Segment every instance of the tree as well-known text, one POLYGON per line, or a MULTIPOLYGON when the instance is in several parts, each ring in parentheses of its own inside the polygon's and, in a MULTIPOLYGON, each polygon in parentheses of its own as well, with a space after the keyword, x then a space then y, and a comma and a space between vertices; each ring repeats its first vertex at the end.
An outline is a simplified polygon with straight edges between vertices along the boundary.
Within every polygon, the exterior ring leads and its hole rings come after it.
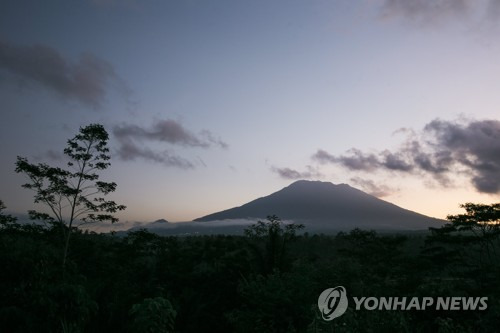
POLYGON ((498 255, 500 251, 500 202, 489 205, 483 204, 465 203, 460 206, 466 210, 465 214, 450 215, 446 217, 449 222, 440 228, 431 228, 432 233, 426 240, 425 256, 434 263, 442 276, 444 272, 448 272, 448 278, 460 285, 463 290, 463 285, 473 285, 481 290, 489 286, 490 290, 499 290, 497 286, 498 275, 500 271, 500 261, 498 255))
POLYGON ((129 312, 129 314, 133 316, 132 332, 163 333, 173 332, 175 318, 177 314, 169 301, 162 297, 156 297, 154 298, 149 298, 145 299, 140 303, 134 304, 129 312))
POLYGON ((479 245, 480 249, 480 261, 486 265, 498 264, 498 258, 497 254, 498 246, 498 242, 500 235, 500 203, 488 205, 482 204, 466 203, 459 206, 466 210, 466 214, 448 215, 447 218, 451 223, 450 230, 465 233, 470 243, 479 245))
POLYGON ((466 214, 448 215, 447 218, 450 221, 457 231, 462 231, 469 230, 476 233, 478 232, 482 235, 491 234, 500 235, 500 203, 488 205, 482 204, 466 203, 459 206, 466 210, 466 214))
POLYGON ((489 266, 497 263, 498 259, 497 252, 499 247, 500 233, 500 203, 488 205, 482 204, 466 203, 459 206, 466 210, 466 214, 448 215, 447 218, 449 223, 438 229, 431 228, 434 237, 430 240, 446 241, 445 242, 472 246, 477 245, 479 248, 479 257, 481 265, 489 266))
POLYGON ((18 155, 15 172, 27 175, 30 181, 21 187, 35 191, 34 202, 45 205, 48 209, 48 213, 29 210, 30 219, 43 221, 55 227, 59 227, 62 233, 64 242, 63 251, 63 273, 66 263, 71 235, 74 230, 84 224, 107 221, 113 223, 119 220, 111 214, 125 209, 125 206, 104 199, 104 196, 116 190, 116 183, 99 181, 99 176, 98 172, 107 169, 110 165, 109 149, 107 148, 108 134, 101 124, 92 124, 81 128, 76 136, 68 141, 64 153, 68 159, 67 168, 53 167, 43 163, 35 164, 29 163, 27 159, 18 155))
POLYGON ((6 215, 3 214, 3 211, 6 207, 3 202, 4 201, 0 200, 0 227, 4 227, 8 225, 14 224, 17 220, 16 218, 11 216, 10 214, 6 215))
POLYGON ((297 231, 304 228, 304 225, 291 223, 292 224, 286 224, 282 222, 280 218, 275 215, 267 217, 267 222, 260 221, 244 230, 245 235, 251 239, 256 240, 265 240, 265 253, 263 254, 254 244, 250 244, 250 247, 261 263, 264 273, 269 273, 276 269, 283 269, 286 264, 286 248, 289 242, 295 238, 297 231))

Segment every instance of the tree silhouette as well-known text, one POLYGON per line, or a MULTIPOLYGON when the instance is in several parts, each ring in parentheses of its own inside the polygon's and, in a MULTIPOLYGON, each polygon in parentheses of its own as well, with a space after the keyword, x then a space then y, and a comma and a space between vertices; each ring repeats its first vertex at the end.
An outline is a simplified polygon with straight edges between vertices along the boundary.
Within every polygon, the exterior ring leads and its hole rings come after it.
POLYGON ((153 333, 160 332, 164 333, 173 332, 174 321, 176 316, 176 312, 169 301, 162 297, 156 297, 154 298, 149 298, 145 299, 140 303, 134 304, 129 312, 129 313, 133 318, 132 332, 144 332, 153 333))
POLYGON ((442 270, 446 267, 453 271, 453 275, 461 274, 470 279, 471 275, 481 285, 487 285, 497 280, 497 276, 500 271, 500 261, 498 255, 500 251, 500 203, 488 205, 484 204, 465 203, 460 206, 466 210, 465 214, 450 215, 446 217, 450 222, 440 228, 431 228, 432 233, 427 239, 426 255, 439 265, 442 270))
POLYGON ((466 210, 466 214, 448 215, 447 218, 457 230, 469 230, 483 234, 490 234, 488 233, 498 234, 500 229, 500 203, 488 205, 482 204, 466 203, 459 206, 466 210))
POLYGON ((9 215, 5 215, 3 212, 3 211, 6 207, 3 202, 4 201, 0 200, 0 226, 7 226, 7 225, 15 223, 17 219, 8 214, 9 215))
POLYGON ((276 269, 280 270, 286 267, 287 244, 296 236, 297 231, 304 228, 304 225, 291 223, 292 224, 284 224, 281 219, 275 215, 267 216, 267 222, 260 221, 244 230, 246 236, 255 241, 264 240, 266 249, 262 250, 255 244, 249 243, 251 251, 253 251, 261 265, 264 273, 269 273, 276 269))
POLYGON ((104 196, 116 190, 116 183, 99 181, 99 176, 98 172, 107 169, 110 165, 109 149, 107 148, 108 134, 101 124, 91 124, 81 128, 76 136, 68 141, 64 153, 69 160, 67 164, 68 169, 50 166, 44 163, 35 164, 29 163, 27 159, 18 156, 15 171, 24 174, 29 177, 29 182, 21 186, 35 191, 34 202, 45 205, 48 209, 48 213, 30 210, 29 214, 31 219, 43 221, 55 227, 59 227, 62 233, 64 241, 63 252, 63 273, 66 263, 71 235, 74 229, 84 224, 96 222, 103 222, 108 221, 113 223, 119 220, 111 214, 126 208, 126 207, 104 199, 104 196))
POLYGON ((477 243, 480 248, 481 261, 485 259, 488 264, 497 264, 498 260, 497 251, 500 234, 500 203, 489 205, 481 204, 467 203, 460 206, 466 210, 466 214, 450 215, 446 217, 451 223, 451 230, 459 232, 463 232, 467 233, 467 237, 471 243, 477 243))

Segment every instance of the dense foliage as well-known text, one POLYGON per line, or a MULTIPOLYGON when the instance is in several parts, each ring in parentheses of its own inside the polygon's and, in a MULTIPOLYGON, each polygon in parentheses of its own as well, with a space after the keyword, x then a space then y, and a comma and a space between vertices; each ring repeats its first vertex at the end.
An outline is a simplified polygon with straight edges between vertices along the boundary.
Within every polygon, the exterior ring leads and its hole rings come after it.
MULTIPOLYGON (((467 216, 475 223, 485 216, 491 220, 491 215, 483 214, 485 206, 470 206, 467 215, 451 217, 449 226, 426 234, 382 234, 357 229, 335 235, 295 235, 295 228, 285 226, 274 216, 269 224, 261 223, 249 229, 246 236, 223 236, 162 237, 140 229, 122 236, 76 231, 69 251, 65 278, 61 278, 60 251, 60 235, 57 227, 43 227, 17 224, 14 218, 0 213, 0 312, 1 331, 9 332, 342 332, 459 332, 496 331, 500 316, 500 288, 497 282, 499 270, 498 259, 490 254, 499 249, 499 237, 493 231, 486 233, 486 240, 481 241, 482 234, 460 229, 467 216), (344 315, 330 322, 323 321, 318 311, 317 298, 324 289, 343 285, 351 296, 488 296, 488 310, 480 311, 355 311, 351 305, 344 315)), ((496 228, 492 225, 487 226, 488 230, 496 228)))
POLYGON ((99 181, 99 172, 109 167, 108 135, 102 125, 94 124, 83 128, 69 143, 64 153, 69 160, 65 169, 44 164, 32 164, 22 157, 17 160, 16 171, 27 176, 29 181, 22 186, 35 192, 34 202, 45 205, 49 212, 30 211, 31 218, 45 222, 45 226, 18 224, 14 217, 3 213, 5 206, 0 202, 0 331, 13 332, 334 332, 495 332, 500 321, 500 286, 497 282, 500 275, 500 204, 486 205, 468 203, 463 206, 467 213, 448 217, 450 223, 426 234, 382 234, 358 229, 334 235, 297 235, 304 226, 284 223, 275 215, 246 229, 245 236, 203 236, 163 237, 141 229, 121 236, 88 232, 78 228, 81 224, 117 220, 113 214, 126 208, 103 197, 116 189, 116 184, 99 181), (355 310, 350 306, 344 315, 329 322, 322 320, 317 304, 318 297, 324 289, 343 285, 351 297, 390 297, 469 296, 488 297, 488 309, 475 311, 355 310))

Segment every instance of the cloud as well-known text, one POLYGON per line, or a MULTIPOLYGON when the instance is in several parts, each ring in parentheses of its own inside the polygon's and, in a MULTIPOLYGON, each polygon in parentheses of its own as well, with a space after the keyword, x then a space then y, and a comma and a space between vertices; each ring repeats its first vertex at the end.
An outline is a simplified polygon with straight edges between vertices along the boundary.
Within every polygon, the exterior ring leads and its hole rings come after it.
POLYGON ((313 155, 313 159, 323 164, 328 163, 337 163, 349 169, 354 170, 358 170, 369 171, 377 168, 380 163, 375 155, 371 154, 366 154, 357 149, 353 148, 347 152, 351 155, 334 156, 325 151, 320 149, 313 155))
POLYGON ((386 185, 380 184, 376 184, 374 181, 365 179, 358 177, 354 177, 350 179, 352 180, 351 181, 355 186, 359 186, 364 191, 369 194, 379 198, 387 196, 395 192, 397 190, 395 190, 390 187, 386 185))
POLYGON ((488 193, 500 193, 500 121, 494 120, 474 121, 465 125, 438 120, 434 120, 424 128, 425 132, 435 137, 436 146, 438 150, 435 156, 436 163, 441 167, 447 167, 451 165, 455 162, 465 168, 469 173, 473 184, 478 191, 488 193))
POLYGON ((393 153, 387 150, 382 153, 382 160, 381 164, 386 168, 390 170, 408 172, 413 170, 413 166, 408 162, 407 163, 405 154, 401 152, 393 153))
POLYGON ((216 138, 210 131, 206 130, 202 130, 200 134, 202 139, 206 142, 213 145, 218 146, 221 148, 226 149, 230 146, 225 142, 220 139, 221 138, 216 138))
POLYGON ((307 170, 302 172, 289 168, 286 167, 282 168, 271 167, 271 170, 279 175, 281 178, 294 180, 301 179, 306 179, 321 178, 323 175, 314 168, 311 166, 307 166, 306 168, 307 170))
POLYGON ((465 0, 393 0, 385 0, 381 8, 383 17, 403 17, 410 20, 429 23, 433 23, 444 18, 462 16, 468 13, 471 9, 471 1, 465 0))
POLYGON ((213 134, 207 130, 202 130, 198 136, 190 132, 179 123, 173 120, 168 119, 158 121, 150 128, 143 128, 137 125, 133 125, 129 124, 120 126, 116 126, 113 130, 114 135, 120 139, 148 140, 161 142, 188 147, 195 147, 208 148, 215 145, 225 149, 229 146, 219 138, 215 138, 213 134))
POLYGON ((335 163, 337 162, 337 158, 324 150, 320 149, 318 149, 318 151, 311 157, 314 159, 323 164, 330 163, 328 162, 335 163))
POLYGON ((393 152, 387 150, 377 153, 365 153, 357 149, 350 149, 346 155, 335 156, 323 150, 318 150, 311 158, 322 163, 328 163, 337 164, 352 171, 374 172, 378 171, 395 172, 407 174, 429 175, 443 186, 451 186, 451 179, 457 175, 466 175, 477 191, 485 193, 500 193, 500 121, 494 120, 472 121, 461 123, 436 119, 427 124, 421 132, 419 137, 412 133, 408 133, 406 139, 399 149, 393 152))
POLYGON ((114 84, 124 95, 130 94, 130 90, 124 82, 115 72, 111 64, 90 53, 82 53, 77 62, 72 62, 66 59, 56 50, 48 46, 41 44, 30 46, 16 45, 8 42, 0 41, 0 69, 4 69, 24 80, 35 82, 44 87, 55 92, 64 98, 73 99, 93 108, 99 108, 104 101, 110 84, 114 84))
MULTIPOLYGON (((169 150, 155 151, 145 146, 145 142, 160 144, 168 144, 172 146, 177 146, 195 148, 197 147, 206 149, 214 146, 227 149, 228 144, 216 137, 208 130, 204 130, 197 136, 186 129, 179 123, 173 120, 167 119, 156 122, 151 128, 144 128, 137 125, 129 124, 120 125, 113 128, 113 134, 118 140, 120 144, 118 151, 118 157, 125 161, 140 159, 162 164, 171 167, 177 167, 185 169, 194 168, 195 164, 188 160, 176 155, 169 150)), ((203 161, 199 160, 201 164, 204 165, 203 161)))
POLYGON ((380 14, 382 18, 390 18, 388 19, 400 18, 404 20, 422 25, 435 25, 454 20, 458 22, 464 22, 464 19, 475 19, 481 21, 490 20, 497 20, 500 16, 500 0, 403 0, 384 0, 380 9, 380 14))
POLYGON ((161 164, 168 167, 177 167, 183 169, 187 169, 194 168, 194 164, 185 159, 175 155, 166 150, 160 152, 156 152, 146 147, 140 147, 131 141, 125 141, 121 143, 118 152, 118 157, 124 161, 129 161, 139 159, 141 159, 161 164))

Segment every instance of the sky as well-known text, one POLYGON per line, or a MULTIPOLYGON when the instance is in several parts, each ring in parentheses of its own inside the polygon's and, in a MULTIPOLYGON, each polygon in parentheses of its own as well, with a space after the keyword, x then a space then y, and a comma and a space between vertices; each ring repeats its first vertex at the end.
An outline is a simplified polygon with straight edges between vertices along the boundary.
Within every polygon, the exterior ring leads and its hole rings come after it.
POLYGON ((17 155, 36 163, 61 164, 66 143, 82 127, 92 123, 103 124, 110 135, 111 167, 100 175, 102 180, 117 182, 118 188, 108 197, 128 207, 117 215, 121 221, 187 221, 268 195, 301 178, 347 184, 407 209, 438 218, 461 212, 459 205, 466 202, 494 203, 500 199, 500 0, 356 0, 251 0, 45 0, 3 0, 0 5, 0 198, 11 213, 22 213, 33 208, 33 193, 21 187, 27 177, 14 172, 17 155))

